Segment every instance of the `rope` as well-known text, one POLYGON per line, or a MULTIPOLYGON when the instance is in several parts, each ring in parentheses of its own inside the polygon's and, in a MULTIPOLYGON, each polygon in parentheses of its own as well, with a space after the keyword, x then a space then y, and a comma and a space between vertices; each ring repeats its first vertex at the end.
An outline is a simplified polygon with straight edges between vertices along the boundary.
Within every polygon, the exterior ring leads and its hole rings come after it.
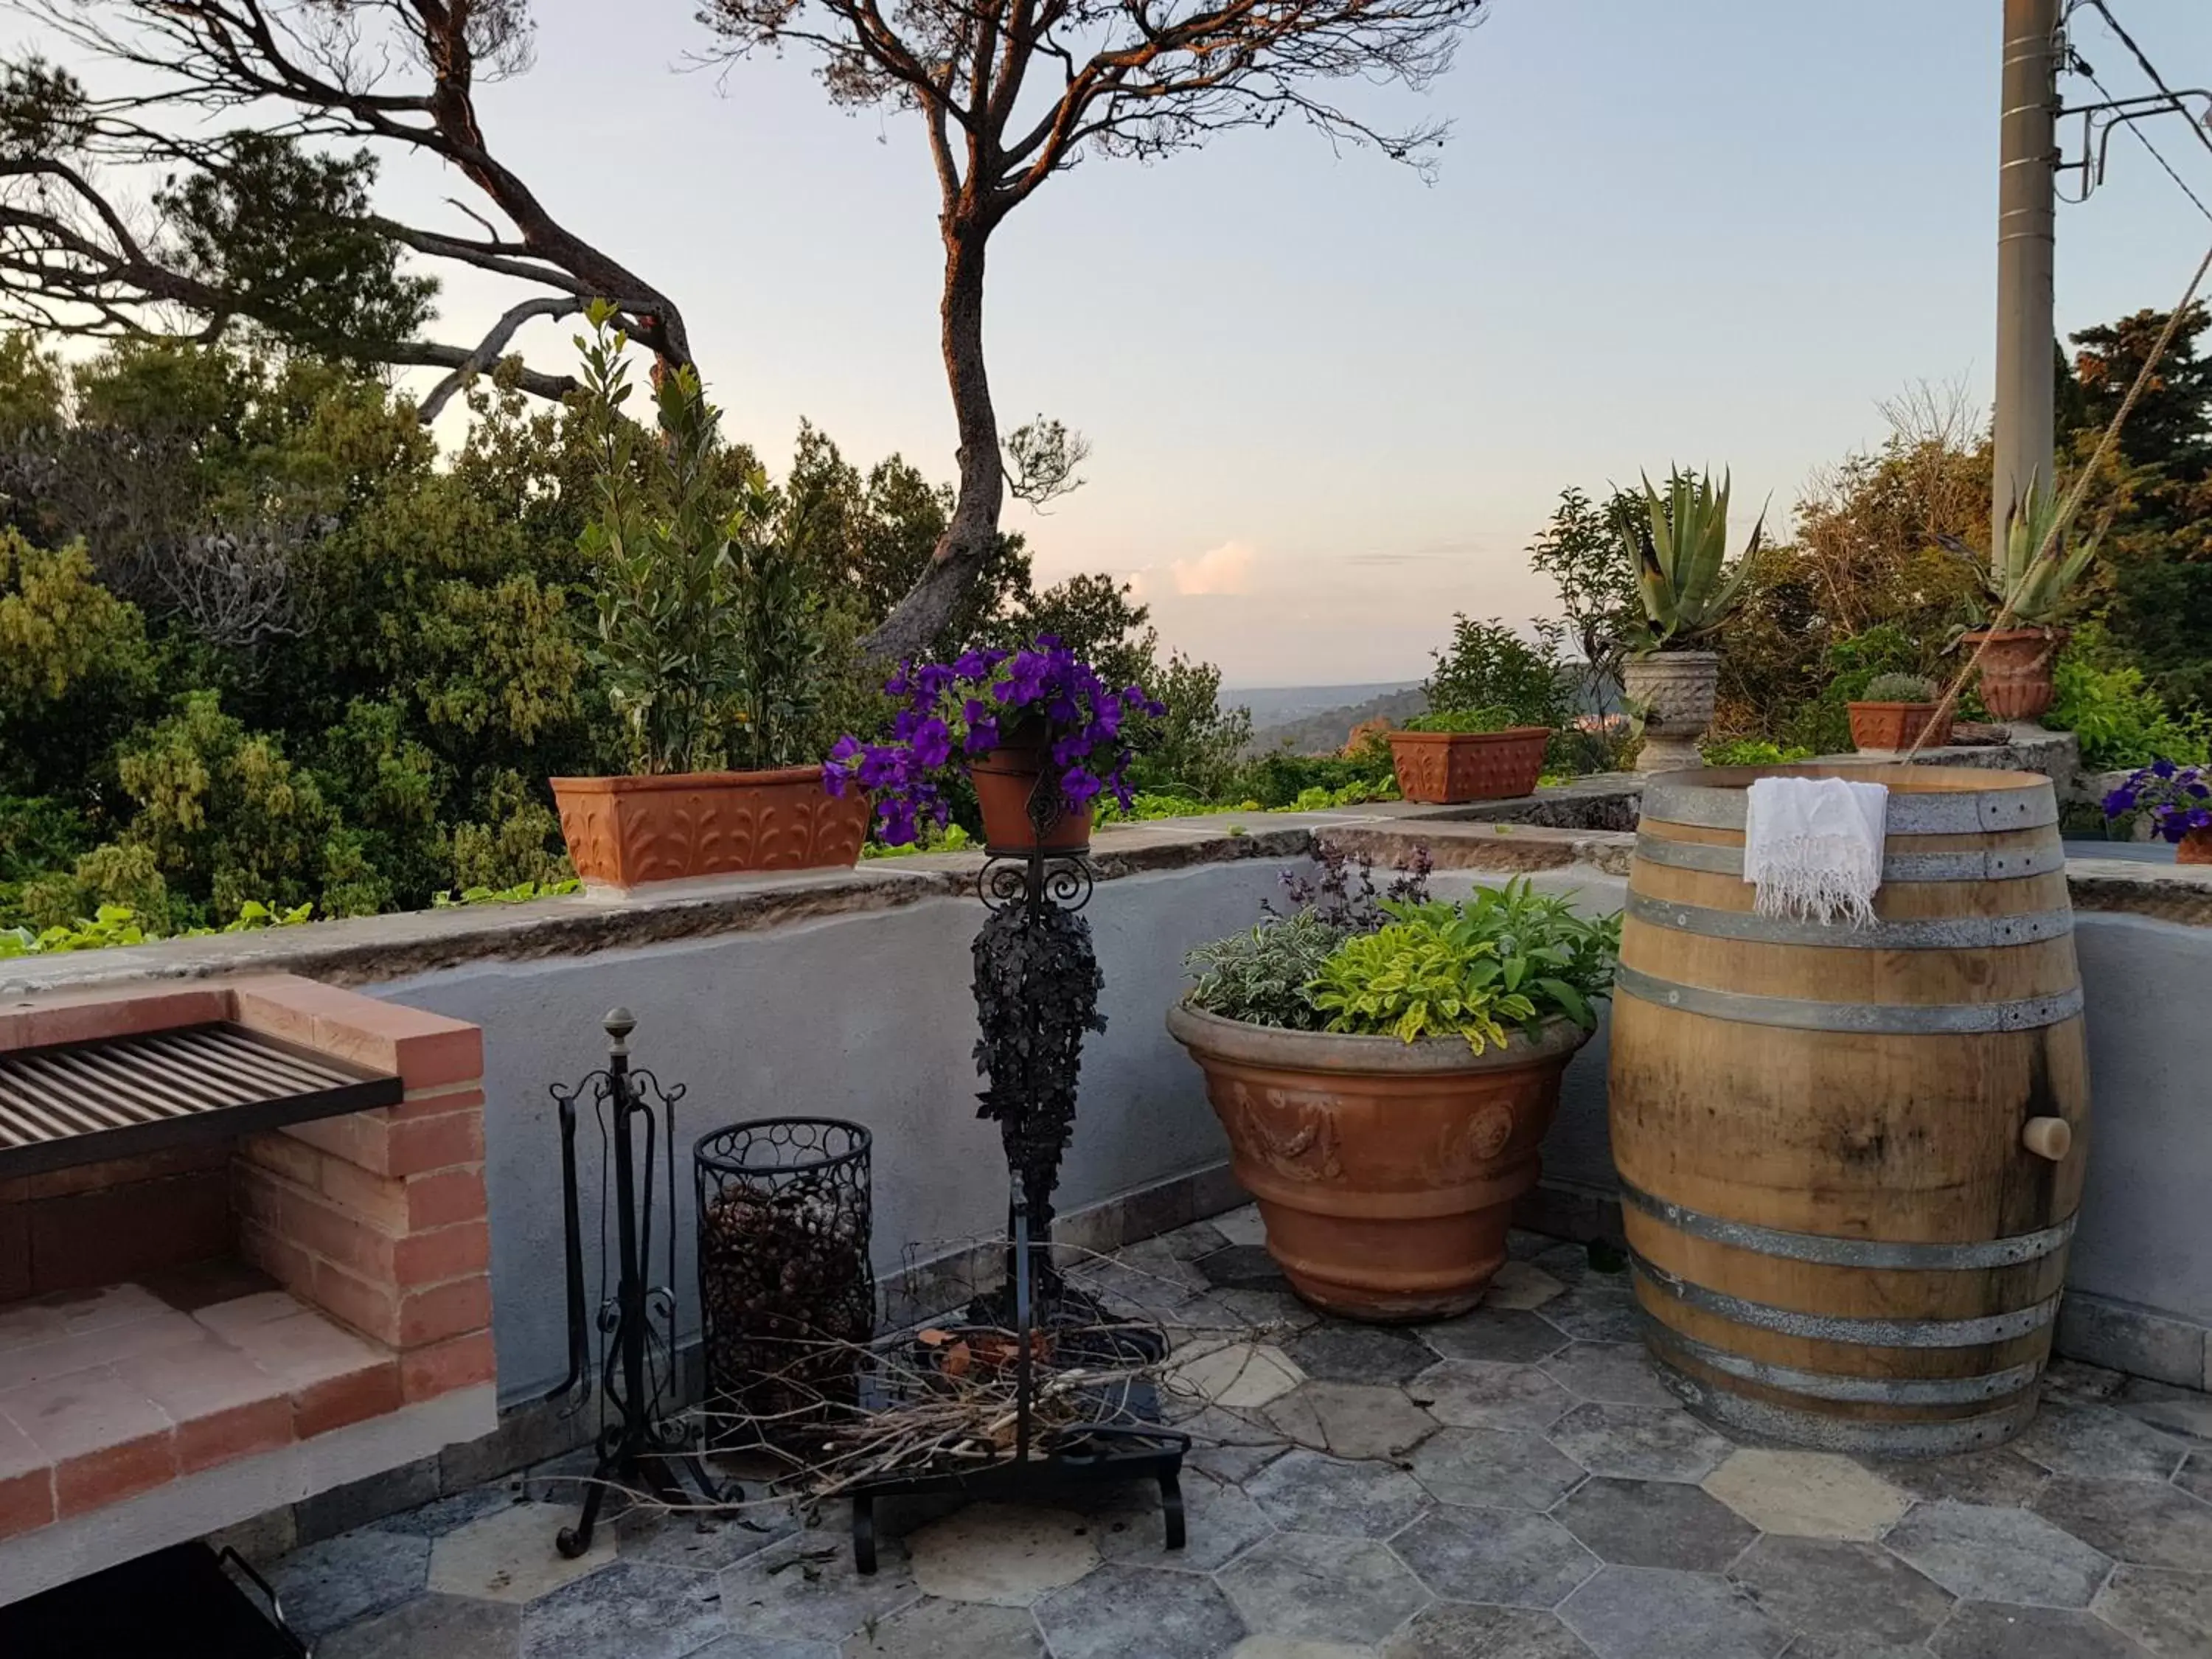
MULTIPOLYGON (((2027 586, 2027 577, 2046 560, 2055 558, 2061 538, 2077 514, 2099 470, 2112 449, 2120 429, 2144 392, 2212 265, 2212 248, 2208 248, 2179 303, 2171 312, 2139 371, 2052 523, 2037 554, 2026 567, 2000 610, 1982 633, 1982 639, 1938 702, 1936 714, 1924 724, 1900 763, 1911 763, 1924 744, 1929 732, 1942 726, 1969 679, 1977 672, 1995 635, 2003 630, 2014 618, 2017 594, 2027 586)), ((1996 557, 1996 525, 1992 524, 1991 557, 1996 557)))

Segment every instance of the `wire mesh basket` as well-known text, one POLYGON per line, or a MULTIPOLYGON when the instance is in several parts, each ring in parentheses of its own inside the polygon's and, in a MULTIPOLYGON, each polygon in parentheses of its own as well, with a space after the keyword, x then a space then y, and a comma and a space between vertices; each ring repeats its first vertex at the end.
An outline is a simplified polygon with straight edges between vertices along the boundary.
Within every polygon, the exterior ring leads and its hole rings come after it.
POLYGON ((875 1292, 871 1261, 871 1133, 859 1124, 827 1118, 777 1118, 742 1122, 703 1135, 695 1146, 700 1291, 704 1333, 708 1407, 720 1445, 780 1441, 858 1401, 866 1346, 875 1331, 875 1292))

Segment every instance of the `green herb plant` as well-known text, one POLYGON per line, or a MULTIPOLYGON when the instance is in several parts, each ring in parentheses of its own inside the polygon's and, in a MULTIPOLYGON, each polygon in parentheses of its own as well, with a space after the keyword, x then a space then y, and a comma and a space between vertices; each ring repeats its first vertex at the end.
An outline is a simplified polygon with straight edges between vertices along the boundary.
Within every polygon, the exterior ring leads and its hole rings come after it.
POLYGON ((1863 702, 1932 704, 1938 701, 1941 693, 1934 682, 1926 677, 1910 673, 1889 672, 1878 675, 1870 679, 1862 691, 1859 700, 1863 702))
POLYGON ((1498 704, 1475 709, 1449 709, 1428 713, 1405 721, 1401 729, 1411 732, 1466 734, 1488 734, 1528 723, 1521 719, 1513 708, 1498 704))
POLYGON ((1186 966, 1198 975, 1188 1000, 1194 1006, 1224 1018, 1264 1026, 1311 1030, 1322 1029, 1325 1018, 1307 988, 1323 974, 1327 962, 1346 941, 1346 931, 1321 919, 1310 908, 1270 918, 1255 928, 1195 947, 1186 957, 1186 966))

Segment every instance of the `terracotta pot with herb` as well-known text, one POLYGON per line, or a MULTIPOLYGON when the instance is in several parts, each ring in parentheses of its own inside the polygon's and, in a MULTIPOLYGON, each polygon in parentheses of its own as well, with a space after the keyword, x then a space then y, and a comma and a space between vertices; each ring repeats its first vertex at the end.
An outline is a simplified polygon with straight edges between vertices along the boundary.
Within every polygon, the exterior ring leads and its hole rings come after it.
POLYGON ((1917 743, 1923 749, 1945 747, 1950 741, 1954 720, 1950 711, 1938 712, 1941 706, 1939 689, 1927 678, 1911 673, 1883 673, 1870 678, 1860 697, 1846 703, 1854 750, 1868 753, 1893 753, 1910 750, 1917 743))
POLYGON ((1503 1261, 1512 1206, 1539 1178, 1539 1148, 1556 1112, 1563 1072, 1595 1029, 1595 1003, 1610 987, 1619 919, 1584 920, 1565 898, 1535 894, 1524 878, 1454 904, 1407 896, 1366 902, 1313 904, 1192 952, 1196 984, 1168 1013, 1169 1029, 1203 1069, 1209 1099, 1229 1135, 1236 1177, 1258 1200, 1270 1252, 1302 1298, 1334 1315, 1386 1323, 1449 1318, 1473 1308, 1503 1261))
POLYGON ((1407 800, 1429 804, 1452 804, 1531 795, 1538 784, 1551 732, 1547 726, 1518 723, 1510 708, 1492 708, 1471 711, 1443 711, 1419 716, 1386 733, 1400 792, 1407 800))
MULTIPOLYGON (((2054 665, 2070 633, 2059 622, 2073 605, 2075 587, 2096 551, 2100 538, 2094 534, 2068 545, 2065 507, 2037 482, 2009 516, 2002 556, 1973 559, 1984 592, 1973 625, 1960 636, 1961 647, 1979 653, 1979 692, 1984 705, 1996 720, 2033 723, 2047 712, 2055 698, 2054 665)), ((1967 553, 1954 538, 1941 538, 1950 551, 1967 553)))
POLYGON ((595 337, 586 343, 581 415, 594 449, 594 513, 581 540, 599 579, 596 665, 628 742, 629 775, 550 779, 572 861, 585 883, 625 889, 655 881, 738 872, 852 865, 866 836, 866 799, 836 798, 824 787, 818 766, 803 765, 821 640, 815 603, 776 531, 777 506, 759 469, 730 483, 715 410, 691 367, 660 376, 654 389, 657 431, 638 425, 620 411, 630 391, 624 335, 611 326, 614 307, 600 302, 590 311, 595 337))

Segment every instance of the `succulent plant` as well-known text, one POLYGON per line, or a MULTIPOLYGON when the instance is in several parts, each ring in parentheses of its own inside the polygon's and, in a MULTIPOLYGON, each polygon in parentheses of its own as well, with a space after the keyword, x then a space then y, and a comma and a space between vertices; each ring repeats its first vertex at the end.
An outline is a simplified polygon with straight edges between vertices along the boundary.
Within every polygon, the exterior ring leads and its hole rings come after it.
POLYGON ((2076 586, 2095 553, 2101 538, 2100 531, 2067 546, 2068 521, 2059 499, 2035 478, 2010 516, 2002 557, 1983 558, 1954 537, 1938 537, 1942 545, 1973 562, 1984 592, 1983 603, 1969 606, 1974 627, 1987 627, 2005 616, 2012 626, 2049 629, 2061 620, 2070 607, 2076 586))
POLYGON ((1632 645, 1638 653, 1693 647, 1720 624, 1740 600, 1763 535, 1763 511, 1741 556, 1730 567, 1726 549, 1730 483, 1725 473, 1717 488, 1708 476, 1671 471, 1664 497, 1644 477, 1642 510, 1624 510, 1616 525, 1636 574, 1644 616, 1632 645))
POLYGON ((1887 672, 1875 676, 1868 682, 1857 700, 1862 702, 1932 704, 1938 701, 1941 693, 1935 683, 1924 676, 1904 672, 1887 672))

